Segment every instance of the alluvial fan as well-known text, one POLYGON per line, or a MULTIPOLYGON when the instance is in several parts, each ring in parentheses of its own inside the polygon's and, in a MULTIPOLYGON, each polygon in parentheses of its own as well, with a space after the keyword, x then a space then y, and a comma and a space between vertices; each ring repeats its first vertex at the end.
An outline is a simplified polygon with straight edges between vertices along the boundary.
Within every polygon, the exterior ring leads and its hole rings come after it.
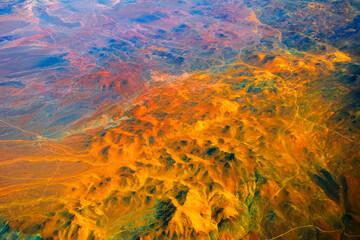
POLYGON ((98 0, 62 1, 8 0, 0 4, 0 239, 70 239, 91 240, 214 239, 227 240, 250 239, 360 239, 360 233, 360 57, 359 45, 360 3, 355 0, 316 1, 308 0, 192 0, 176 1, 98 0))

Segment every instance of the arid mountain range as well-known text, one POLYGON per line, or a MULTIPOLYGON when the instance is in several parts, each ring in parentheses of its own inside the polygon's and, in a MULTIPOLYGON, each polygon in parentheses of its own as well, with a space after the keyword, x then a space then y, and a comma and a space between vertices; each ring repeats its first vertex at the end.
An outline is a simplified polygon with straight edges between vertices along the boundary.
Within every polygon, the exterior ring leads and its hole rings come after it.
POLYGON ((66 1, 9 0, 0 4, 0 239, 90 239, 143 239, 235 240, 243 239, 360 239, 360 132, 359 43, 360 3, 354 0, 316 1, 305 0, 181 1, 94 0, 66 1))

